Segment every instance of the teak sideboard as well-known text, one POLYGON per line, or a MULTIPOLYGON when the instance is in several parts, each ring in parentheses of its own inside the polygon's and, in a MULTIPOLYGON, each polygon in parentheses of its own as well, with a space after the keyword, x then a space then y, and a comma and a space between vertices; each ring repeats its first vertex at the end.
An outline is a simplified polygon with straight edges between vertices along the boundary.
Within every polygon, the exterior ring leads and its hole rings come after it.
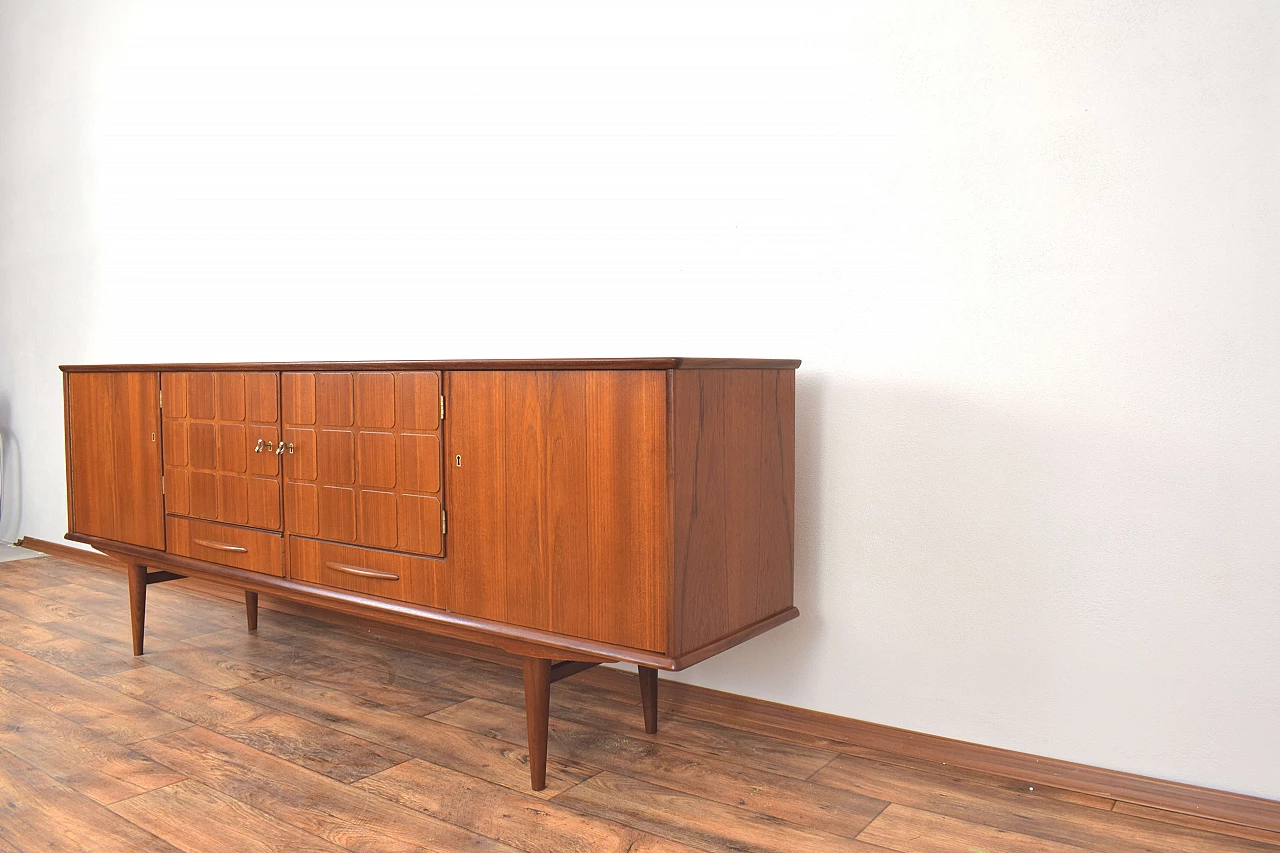
POLYGON ((188 575, 243 588, 249 629, 256 630, 258 593, 495 646, 523 657, 532 788, 545 786, 549 685, 601 661, 638 664, 645 728, 657 731, 657 669, 680 670, 798 616, 793 600, 794 380, 799 361, 653 358, 612 360, 106 365, 63 366, 70 540, 87 544, 127 565, 134 654, 142 654, 146 587, 188 575))

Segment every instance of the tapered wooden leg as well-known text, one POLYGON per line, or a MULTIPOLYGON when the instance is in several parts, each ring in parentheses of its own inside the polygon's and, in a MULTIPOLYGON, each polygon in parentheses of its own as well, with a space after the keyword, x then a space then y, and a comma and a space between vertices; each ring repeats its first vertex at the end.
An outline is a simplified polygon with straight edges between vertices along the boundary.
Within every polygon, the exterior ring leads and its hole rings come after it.
POLYGON ((657 710, 658 678, 656 669, 643 666, 638 666, 645 730, 648 734, 653 734, 657 732, 657 710))
POLYGON ((258 593, 247 590, 245 592, 245 602, 247 622, 248 631, 256 631, 258 626, 258 593))
POLYGON ((547 659, 525 657, 523 665, 531 786, 534 791, 545 789, 548 730, 550 675, 551 661, 547 659))
POLYGON ((135 656, 143 655, 144 637, 144 627, 146 600, 146 566, 131 563, 128 567, 128 583, 133 650, 135 656))

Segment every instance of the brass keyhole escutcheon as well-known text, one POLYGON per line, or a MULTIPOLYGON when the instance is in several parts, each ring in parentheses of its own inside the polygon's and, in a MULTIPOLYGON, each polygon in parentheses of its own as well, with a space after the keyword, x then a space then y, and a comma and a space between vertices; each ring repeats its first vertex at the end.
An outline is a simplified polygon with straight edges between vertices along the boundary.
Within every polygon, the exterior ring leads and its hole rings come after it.
POLYGON ((456 467, 462 467, 462 458, 460 454, 455 456, 455 463, 456 467))

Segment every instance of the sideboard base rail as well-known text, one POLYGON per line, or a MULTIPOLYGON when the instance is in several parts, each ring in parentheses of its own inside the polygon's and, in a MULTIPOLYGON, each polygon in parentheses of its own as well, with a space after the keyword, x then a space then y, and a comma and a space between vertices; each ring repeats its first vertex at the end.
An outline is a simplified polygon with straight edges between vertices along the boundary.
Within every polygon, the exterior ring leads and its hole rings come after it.
POLYGON ((84 543, 128 566, 136 563, 152 568, 161 568, 181 575, 224 583, 255 593, 268 593, 303 603, 421 631, 449 636, 501 649, 517 656, 592 662, 624 662, 666 671, 679 671, 799 616, 799 610, 794 605, 697 649, 673 656, 479 618, 442 610, 215 564, 83 534, 67 533, 66 540, 84 543))
MULTIPOLYGON (((528 654, 522 656, 531 788, 536 791, 545 790, 549 716, 550 684, 592 668, 607 660, 554 660, 540 654, 528 654)), ((182 579, 189 576, 165 569, 149 570, 157 560, 124 553, 120 548, 91 543, 105 554, 125 563, 127 574, 133 654, 138 657, 144 654, 147 588, 150 584, 182 579)), ((192 560, 164 555, 160 560, 182 564, 183 571, 193 575, 202 575, 230 585, 231 578, 223 574, 232 572, 257 578, 259 586, 301 601, 305 596, 289 595, 289 588, 273 578, 239 570, 196 566, 192 560)), ((639 675, 645 731, 652 734, 657 732, 657 668, 639 664, 639 675)), ((258 594, 256 590, 244 589, 248 631, 257 630, 258 594)), ((415 626, 430 632, 436 625, 429 623, 415 626)))

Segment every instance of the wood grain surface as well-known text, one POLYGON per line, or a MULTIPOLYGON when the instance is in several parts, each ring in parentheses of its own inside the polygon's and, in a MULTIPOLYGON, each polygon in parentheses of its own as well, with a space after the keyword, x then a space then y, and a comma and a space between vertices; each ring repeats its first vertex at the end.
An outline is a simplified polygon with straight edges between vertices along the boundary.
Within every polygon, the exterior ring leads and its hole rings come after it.
POLYGON ((163 508, 158 374, 154 372, 68 375, 65 388, 70 526, 71 531, 163 550, 165 539, 163 508))
POLYGON ((283 576, 283 549, 282 536, 278 533, 173 516, 167 519, 169 550, 175 554, 274 576, 283 576))
POLYGON ((672 372, 672 403, 674 566, 673 573, 677 633, 674 639, 677 654, 691 654, 792 607, 794 508, 794 371, 697 369, 672 372))
POLYGON ((257 370, 279 371, 416 370, 486 370, 654 370, 710 368, 725 369, 797 369, 802 361, 793 359, 702 358, 659 357, 655 358, 576 359, 503 359, 467 360, 336 362, 250 362, 207 364, 178 363, 150 365, 104 364, 59 366, 63 372, 108 372, 150 370, 179 371, 234 371, 257 370))
POLYGON ((564 369, 534 369, 541 362, 521 362, 504 370, 409 370, 378 363, 345 365, 339 370, 232 369, 227 365, 162 370, 164 499, 169 516, 167 560, 128 548, 135 534, 116 527, 135 517, 118 480, 141 481, 135 457, 146 449, 144 404, 108 391, 158 374, 70 371, 66 374, 70 444, 73 450, 70 480, 84 483, 70 509, 89 527, 72 526, 71 536, 136 565, 236 579, 181 558, 321 585, 331 592, 353 592, 580 641, 585 661, 600 660, 591 643, 634 649, 623 660, 657 654, 662 668, 681 669, 799 615, 791 603, 793 514, 794 370, 766 361, 622 360, 615 370, 589 360, 554 363, 564 369), (84 430, 75 414, 96 399, 122 421, 115 439, 84 430), (118 450, 122 439, 141 448, 107 466, 96 446, 118 450), (251 535, 246 528, 281 531, 286 540, 251 535), (394 554, 442 558, 437 566, 394 554))
POLYGON ((284 430, 285 513, 288 533, 376 548, 438 557, 444 550, 441 435, 440 430, 441 375, 437 372, 422 371, 282 373, 282 391, 284 430))
POLYGON ((294 536, 289 536, 289 561, 291 577, 298 580, 434 607, 441 607, 440 589, 445 582, 442 576, 443 561, 408 554, 342 545, 294 536))
POLYGON ((280 438, 278 374, 267 372, 168 372, 161 374, 163 394, 163 450, 165 466, 165 505, 167 513, 271 530, 282 529, 280 461, 275 451, 280 438))
POLYGON ((659 653, 666 650, 668 623, 665 406, 666 374, 659 371, 597 371, 495 372, 473 371, 447 373, 446 471, 451 511, 451 542, 446 571, 451 580, 450 608, 457 612, 659 653))
POLYGON ((130 658, 124 573, 48 556, 0 565, 0 850, 240 851, 249 850, 453 851, 659 853, 782 851, 1057 853, 1280 853, 1280 832, 1168 811, 844 742, 794 709, 762 716, 722 695, 698 702, 699 689, 666 681, 660 689, 660 732, 645 733, 634 674, 598 667, 558 682, 551 694, 547 789, 529 792, 521 670, 488 650, 430 638, 371 636, 367 629, 263 609, 258 637, 244 633, 242 599, 221 599, 181 581, 150 587, 151 652, 130 658))

